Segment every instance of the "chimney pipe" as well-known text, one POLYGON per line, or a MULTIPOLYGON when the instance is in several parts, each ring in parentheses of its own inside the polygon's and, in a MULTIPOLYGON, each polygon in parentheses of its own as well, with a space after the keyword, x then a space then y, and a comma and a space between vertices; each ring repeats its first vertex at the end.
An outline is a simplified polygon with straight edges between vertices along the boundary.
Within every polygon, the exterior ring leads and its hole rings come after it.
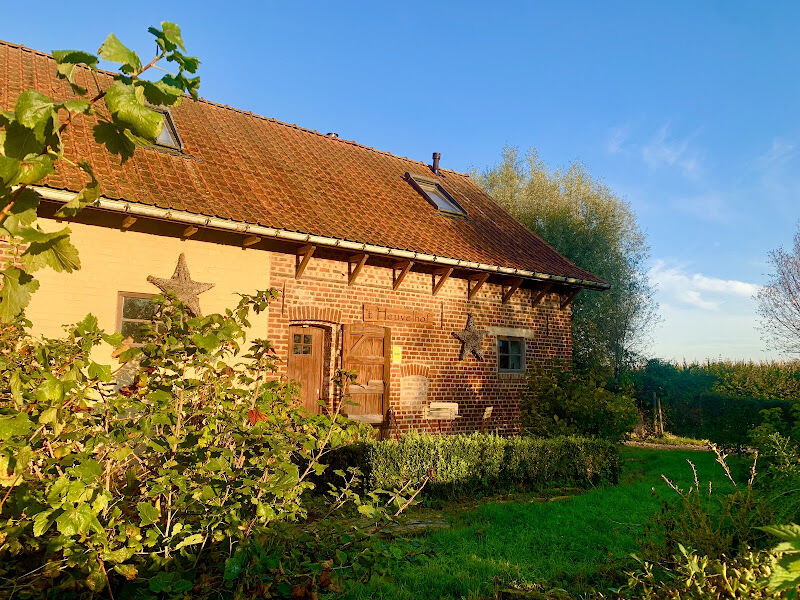
POLYGON ((439 174, 439 163, 441 155, 439 152, 434 152, 432 156, 433 161, 432 164, 432 170, 435 174, 439 174))

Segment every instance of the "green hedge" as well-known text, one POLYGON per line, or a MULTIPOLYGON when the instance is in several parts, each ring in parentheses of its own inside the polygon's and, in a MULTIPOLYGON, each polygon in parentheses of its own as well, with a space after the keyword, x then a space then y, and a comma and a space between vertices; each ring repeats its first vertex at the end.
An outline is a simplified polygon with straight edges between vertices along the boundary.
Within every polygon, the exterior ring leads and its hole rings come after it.
POLYGON ((778 408, 786 428, 791 423, 793 402, 785 400, 767 400, 747 398, 733 398, 727 395, 715 392, 702 392, 691 398, 673 400, 670 405, 665 406, 671 425, 671 432, 677 435, 709 440, 719 445, 729 448, 742 449, 750 443, 749 435, 752 429, 763 422, 762 410, 778 408))
POLYGON ((532 437, 503 438, 496 435, 479 433, 448 436, 411 433, 396 440, 362 442, 337 449, 329 458, 329 471, 357 465, 364 473, 367 486, 373 489, 392 490, 410 480, 413 485, 418 484, 430 473, 432 481, 426 487, 426 493, 430 495, 502 491, 516 489, 532 489, 549 485, 582 487, 617 482, 619 471, 619 458, 616 445, 608 441, 575 437, 536 438, 532 437))

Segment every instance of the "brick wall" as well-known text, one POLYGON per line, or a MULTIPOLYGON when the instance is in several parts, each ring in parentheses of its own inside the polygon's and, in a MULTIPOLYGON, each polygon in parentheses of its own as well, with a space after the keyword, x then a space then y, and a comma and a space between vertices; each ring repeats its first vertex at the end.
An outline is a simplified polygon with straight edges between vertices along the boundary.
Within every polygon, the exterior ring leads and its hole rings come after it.
POLYGON ((268 337, 272 340, 281 359, 279 374, 284 374, 289 350, 288 328, 291 324, 302 323, 326 328, 333 347, 325 372, 329 403, 334 396, 330 381, 336 369, 341 367, 341 324, 363 322, 363 303, 424 311, 435 314, 434 324, 390 324, 392 345, 401 347, 402 361, 392 363, 388 401, 396 420, 390 423, 391 434, 412 429, 445 432, 472 431, 479 427, 486 407, 493 406, 493 428, 509 434, 518 430, 519 394, 525 383, 524 375, 498 373, 497 334, 525 336, 527 363, 540 359, 571 360, 571 307, 560 309, 560 295, 550 293, 535 308, 531 308, 532 290, 519 289, 508 304, 502 305, 502 289, 500 285, 486 283, 471 302, 467 300, 467 280, 449 278, 436 296, 432 295, 431 274, 410 272, 396 292, 392 288, 392 269, 365 266, 353 286, 347 285, 347 263, 312 258, 301 279, 295 279, 295 256, 273 253, 271 260, 270 283, 282 293, 270 308, 268 337), (472 313, 477 327, 492 332, 482 340, 486 360, 482 362, 470 356, 463 361, 458 360, 461 344, 450 332, 464 330, 468 312, 472 313), (450 423, 423 419, 423 405, 432 401, 458 402, 461 418, 450 423), (423 401, 410 402, 404 392, 413 387, 417 400, 421 389, 428 388, 423 401))

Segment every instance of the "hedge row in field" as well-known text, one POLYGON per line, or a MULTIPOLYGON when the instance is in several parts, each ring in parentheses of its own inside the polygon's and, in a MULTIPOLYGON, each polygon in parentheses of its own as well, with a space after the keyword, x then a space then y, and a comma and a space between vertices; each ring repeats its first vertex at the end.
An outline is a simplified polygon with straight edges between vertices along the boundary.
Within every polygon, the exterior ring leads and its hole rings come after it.
POLYGON ((331 455, 329 471, 357 465, 364 473, 367 487, 388 490, 400 487, 410 480, 412 485, 419 485, 427 475, 431 481, 426 487, 427 493, 440 494, 478 492, 493 492, 514 489, 531 489, 550 485, 583 487, 617 482, 619 471, 619 458, 616 446, 608 441, 575 437, 538 438, 528 437, 503 438, 496 435, 479 433, 446 436, 412 433, 395 440, 361 442, 341 448, 331 455))

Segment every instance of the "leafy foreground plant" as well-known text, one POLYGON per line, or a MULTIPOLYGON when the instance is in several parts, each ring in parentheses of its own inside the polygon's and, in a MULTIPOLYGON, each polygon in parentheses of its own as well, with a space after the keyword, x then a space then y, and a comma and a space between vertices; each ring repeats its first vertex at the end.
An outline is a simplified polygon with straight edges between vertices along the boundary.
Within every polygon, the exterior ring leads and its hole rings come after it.
POLYGON ((37 224, 37 209, 42 198, 34 186, 43 182, 60 165, 82 170, 89 179, 84 188, 57 211, 56 218, 70 218, 99 197, 100 187, 91 165, 79 157, 65 157, 63 135, 75 119, 91 117, 95 123, 93 129, 95 140, 123 161, 132 156, 136 147, 152 145, 163 129, 163 115, 150 107, 177 105, 187 95, 198 98, 199 77, 192 77, 199 65, 198 58, 186 56, 181 31, 174 23, 162 22, 161 28, 149 27, 157 46, 157 54, 147 65, 112 33, 95 53, 73 50, 53 51, 58 77, 67 81, 72 91, 71 98, 55 100, 35 90, 27 90, 18 97, 13 111, 0 111, 0 236, 10 243, 11 259, 0 272, 0 322, 10 323, 22 312, 39 285, 32 273, 47 266, 59 272, 70 272, 81 268, 77 250, 71 243, 69 227, 46 233, 37 224), (112 84, 102 87, 95 72, 100 59, 120 65, 112 84), (177 65, 177 73, 165 75, 157 81, 143 80, 142 75, 162 61, 177 65), (95 88, 91 93, 85 85, 95 88))
POLYGON ((92 315, 68 329, 64 339, 33 340, 21 319, 0 329, 0 596, 41 597, 49 590, 80 597, 107 590, 110 596, 146 598, 203 597, 211 592, 226 598, 250 595, 312 597, 317 589, 340 590, 346 578, 370 578, 385 545, 364 543, 410 502, 399 494, 374 492, 362 497, 353 491, 360 477, 356 469, 336 473, 342 485, 329 491, 328 513, 311 519, 305 496, 314 486, 310 476, 326 470, 322 460, 328 449, 362 437, 362 429, 337 414, 313 416, 298 408, 293 387, 271 379, 274 353, 267 340, 246 341, 249 314, 262 312, 275 292, 258 292, 224 313, 193 318, 173 297, 159 300, 154 326, 145 326, 142 347, 120 345, 120 336, 103 334, 92 315), (93 348, 104 342, 117 346, 114 354, 123 365, 116 371, 91 359, 93 348))

